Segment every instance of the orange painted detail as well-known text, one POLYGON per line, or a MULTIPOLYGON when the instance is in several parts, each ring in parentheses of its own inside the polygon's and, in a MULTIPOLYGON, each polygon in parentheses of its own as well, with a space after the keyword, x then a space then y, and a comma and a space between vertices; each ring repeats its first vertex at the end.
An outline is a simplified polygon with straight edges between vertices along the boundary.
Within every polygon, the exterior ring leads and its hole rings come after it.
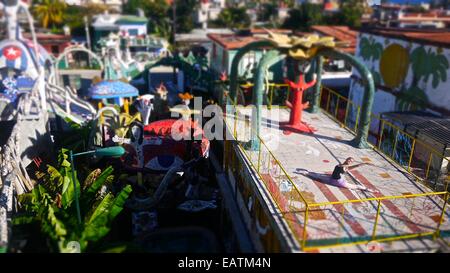
POLYGON ((371 159, 367 157, 363 157, 360 159, 364 162, 371 162, 371 159))
MULTIPOLYGON (((430 217, 434 222, 439 223, 440 218, 441 220, 441 215, 439 214, 434 215, 430 216, 430 217)), ((443 220, 444 223, 445 219, 445 217, 443 220)))

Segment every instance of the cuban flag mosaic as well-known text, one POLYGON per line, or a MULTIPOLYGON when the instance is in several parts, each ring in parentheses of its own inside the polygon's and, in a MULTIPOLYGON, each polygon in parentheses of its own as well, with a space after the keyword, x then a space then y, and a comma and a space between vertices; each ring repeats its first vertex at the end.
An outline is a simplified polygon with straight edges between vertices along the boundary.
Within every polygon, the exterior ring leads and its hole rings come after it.
POLYGON ((23 51, 23 48, 13 45, 8 44, 0 48, 0 64, 4 64, 4 68, 5 67, 22 71, 26 71, 28 67, 28 60, 26 52, 23 51))

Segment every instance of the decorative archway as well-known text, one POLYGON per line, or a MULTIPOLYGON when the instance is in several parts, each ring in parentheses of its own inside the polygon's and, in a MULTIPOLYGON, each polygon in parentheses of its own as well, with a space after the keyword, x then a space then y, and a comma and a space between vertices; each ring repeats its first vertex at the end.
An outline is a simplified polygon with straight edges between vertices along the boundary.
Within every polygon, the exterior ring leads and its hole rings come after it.
MULTIPOLYGON (((249 145, 252 150, 258 149, 259 142, 257 140, 260 131, 262 99, 264 90, 264 83, 265 71, 273 64, 284 58, 282 54, 294 52, 299 48, 290 48, 278 45, 276 42, 269 40, 264 40, 251 43, 240 49, 237 53, 232 62, 230 81, 230 97, 233 103, 237 105, 238 70, 240 61, 246 53, 255 50, 267 48, 271 50, 263 56, 258 66, 257 71, 254 77, 254 86, 253 101, 256 107, 255 112, 256 122, 249 145)), ((316 86, 314 94, 312 111, 317 112, 319 108, 319 98, 321 86, 321 77, 323 61, 323 57, 342 59, 346 61, 356 68, 361 76, 365 87, 361 116, 356 137, 352 141, 352 145, 358 148, 368 148, 369 146, 367 141, 370 122, 370 115, 373 103, 375 91, 374 81, 370 70, 362 63, 353 56, 330 47, 322 47, 315 50, 311 62, 314 60, 316 64, 316 72, 319 76, 317 80, 316 86)), ((289 76, 293 74, 290 66, 289 76)))
POLYGON ((63 53, 60 54, 56 59, 54 63, 55 67, 55 77, 56 83, 58 86, 59 82, 59 64, 62 60, 66 58, 69 53, 78 52, 83 52, 87 53, 90 57, 94 58, 99 64, 101 70, 104 70, 104 66, 103 62, 99 56, 90 50, 83 46, 75 45, 76 46, 71 46, 66 48, 63 53))

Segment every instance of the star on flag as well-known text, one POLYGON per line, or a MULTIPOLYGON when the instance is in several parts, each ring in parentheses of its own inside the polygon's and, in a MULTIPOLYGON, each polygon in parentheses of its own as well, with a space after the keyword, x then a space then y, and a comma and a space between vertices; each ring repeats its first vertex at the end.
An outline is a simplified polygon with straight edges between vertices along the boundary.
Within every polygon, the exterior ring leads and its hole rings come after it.
POLYGON ((12 61, 16 59, 21 56, 21 50, 18 48, 14 46, 10 46, 3 49, 3 54, 6 58, 8 60, 12 61))

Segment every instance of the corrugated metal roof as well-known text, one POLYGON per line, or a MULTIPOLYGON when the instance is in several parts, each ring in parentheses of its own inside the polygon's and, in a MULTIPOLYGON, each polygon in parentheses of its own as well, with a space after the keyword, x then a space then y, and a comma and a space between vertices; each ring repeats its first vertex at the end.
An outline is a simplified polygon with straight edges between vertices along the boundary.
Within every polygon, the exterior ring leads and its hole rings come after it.
POLYGON ((382 114, 383 118, 395 120, 401 123, 405 131, 422 140, 426 140, 428 138, 443 145, 445 149, 450 149, 450 117, 440 117, 427 112, 421 111, 415 111, 413 112, 398 112, 384 113, 382 114))

